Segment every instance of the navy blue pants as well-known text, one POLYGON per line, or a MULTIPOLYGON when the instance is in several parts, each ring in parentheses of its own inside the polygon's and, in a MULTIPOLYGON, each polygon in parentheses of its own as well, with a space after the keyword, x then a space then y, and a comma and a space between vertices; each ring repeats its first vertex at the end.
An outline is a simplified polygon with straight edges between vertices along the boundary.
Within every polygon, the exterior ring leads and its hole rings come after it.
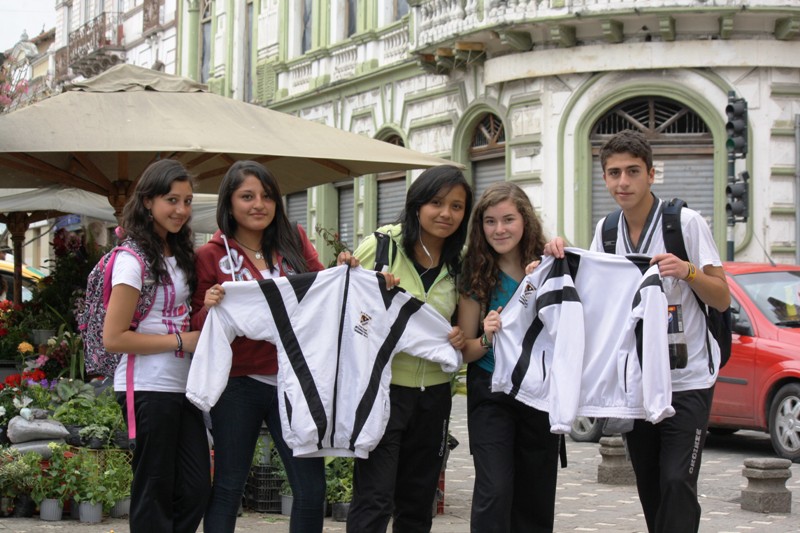
MULTIPOLYGON (((136 445, 132 460, 133 476, 129 521, 131 533, 194 533, 201 522, 210 490, 210 457, 206 430, 201 411, 189 402, 183 393, 137 391, 133 394, 136 423, 136 445)), ((124 392, 117 392, 116 397, 127 423, 126 397, 124 392)))
POLYGON ((505 394, 491 392, 491 374, 475 364, 469 364, 467 376, 467 397, 470 449, 475 467, 475 477, 471 514, 471 532, 476 533, 514 533, 518 532, 541 533, 553 531, 560 436, 551 433, 548 413, 529 407, 505 394))
POLYGON ((215 466, 213 489, 204 520, 204 531, 211 533, 230 533, 234 531, 237 516, 262 422, 266 422, 271 436, 284 464, 292 490, 293 500, 290 528, 290 533, 316 533, 322 531, 324 515, 325 489, 324 458, 295 458, 283 438, 279 414, 277 388, 246 376, 229 378, 225 391, 211 411, 215 466))
POLYGON ((624 435, 636 477, 638 491, 649 533, 689 533, 699 531, 701 508, 697 498, 697 484, 713 395, 713 388, 672 393, 672 405, 676 411, 675 415, 655 425, 643 420, 636 420, 632 431, 624 435))
POLYGON ((394 533, 430 533, 434 500, 447 444, 447 436, 452 400, 450 383, 421 388, 392 385, 390 390, 391 412, 384 436, 368 458, 356 460, 354 472, 354 494, 347 520, 347 533, 384 533, 391 517, 394 533))

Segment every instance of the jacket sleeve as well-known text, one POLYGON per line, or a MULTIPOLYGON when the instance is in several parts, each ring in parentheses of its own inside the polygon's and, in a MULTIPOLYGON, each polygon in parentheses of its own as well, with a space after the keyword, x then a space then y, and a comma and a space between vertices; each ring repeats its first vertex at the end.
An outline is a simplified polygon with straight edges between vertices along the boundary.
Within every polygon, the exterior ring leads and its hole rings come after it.
POLYGON ((208 411, 215 405, 226 386, 232 363, 232 352, 230 344, 236 336, 237 332, 233 322, 224 314, 213 308, 207 315, 203 329, 194 352, 186 385, 186 397, 201 410, 208 411))
MULTIPOLYGON (((448 335, 452 328, 448 321, 433 307, 423 303, 417 311, 410 317, 401 341, 398 345, 398 350, 427 360, 441 365, 442 371, 450 373, 456 372, 460 367, 463 361, 461 352, 452 347, 448 339, 448 335)), ((409 294, 409 302, 413 299, 409 294)))
POLYGON ((369 234, 360 244, 352 254, 359 259, 361 267, 367 270, 373 270, 375 263, 375 257, 377 244, 377 240, 373 234, 369 234))
POLYGON ((642 343, 647 349, 642 359, 642 391, 646 420, 654 424, 674 415, 675 411, 671 405, 672 397, 672 386, 669 360, 667 332, 668 325, 667 312, 667 299, 661 287, 661 280, 657 266, 653 266, 645 274, 639 290, 640 304, 633 310, 637 317, 643 320, 642 335, 642 343))
POLYGON ((195 264, 197 279, 197 286, 192 296, 191 305, 191 330, 201 330, 206 319, 208 311, 204 305, 205 292, 217 282, 217 276, 213 251, 210 247, 212 245, 205 245, 198 249, 195 259, 195 264))
POLYGON ((554 340, 554 352, 552 361, 549 396, 551 433, 569 433, 577 412, 580 396, 580 379, 574 377, 582 371, 585 346, 585 332, 583 312, 583 306, 576 290, 573 278, 565 258, 554 262, 553 269, 562 269, 558 275, 551 276, 540 289, 536 302, 539 317, 548 333, 554 340))
POLYGON ((303 227, 298 224, 297 229, 302 243, 303 253, 306 263, 309 272, 314 272, 324 270, 324 265, 320 262, 318 252, 314 246, 310 241, 303 227))

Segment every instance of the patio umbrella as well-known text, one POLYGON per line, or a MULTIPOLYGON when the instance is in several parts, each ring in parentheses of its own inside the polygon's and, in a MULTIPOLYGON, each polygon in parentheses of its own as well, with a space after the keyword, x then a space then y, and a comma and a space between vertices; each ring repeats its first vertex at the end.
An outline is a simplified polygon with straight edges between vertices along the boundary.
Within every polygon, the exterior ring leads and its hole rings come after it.
MULTIPOLYGON (((58 185, 53 185, 38 189, 34 188, 18 189, 0 189, 0 221, 7 225, 12 238, 15 267, 14 302, 21 302, 21 268, 22 248, 25 232, 30 223, 67 214, 78 214, 113 223, 117 221, 114 210, 105 196, 75 188, 58 185)), ((193 202, 192 228, 195 232, 212 233, 217 230, 216 217, 217 194, 195 194, 193 202)))
POLYGON ((135 181, 147 165, 160 158, 177 158, 198 178, 201 192, 216 193, 220 178, 235 160, 254 159, 268 167, 278 179, 283 195, 321 184, 370 173, 431 167, 452 162, 262 107, 208 93, 205 86, 188 79, 123 63, 91 79, 68 87, 63 93, 0 116, 0 187, 36 187, 46 184, 58 183, 108 196, 113 206, 120 210, 135 181))

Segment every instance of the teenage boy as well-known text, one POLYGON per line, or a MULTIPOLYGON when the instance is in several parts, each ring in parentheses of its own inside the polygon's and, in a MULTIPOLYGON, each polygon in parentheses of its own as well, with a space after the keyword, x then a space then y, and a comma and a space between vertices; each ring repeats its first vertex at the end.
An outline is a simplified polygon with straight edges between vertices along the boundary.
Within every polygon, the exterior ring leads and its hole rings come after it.
MULTIPOLYGON (((683 261, 665 250, 662 228, 662 201, 651 192, 654 174, 652 150, 646 138, 639 132, 624 130, 608 140, 601 149, 600 156, 606 188, 622 210, 618 226, 615 254, 644 254, 652 257, 651 264, 657 263, 662 277, 674 277, 680 288, 684 327, 688 352, 688 362, 685 367, 671 371, 673 392, 672 401, 676 414, 655 425, 643 420, 636 420, 632 431, 624 435, 636 477, 639 494, 649 533, 698 532, 701 510, 697 497, 697 483, 715 382, 720 361, 718 344, 707 329, 704 315, 692 291, 708 305, 722 311, 730 306, 730 294, 716 246, 705 220, 696 212, 687 208, 681 209, 681 227, 689 261, 683 261)), ((563 257, 564 240, 557 237, 546 245, 545 254, 563 257)), ((601 220, 597 225, 590 250, 604 252, 601 220)))

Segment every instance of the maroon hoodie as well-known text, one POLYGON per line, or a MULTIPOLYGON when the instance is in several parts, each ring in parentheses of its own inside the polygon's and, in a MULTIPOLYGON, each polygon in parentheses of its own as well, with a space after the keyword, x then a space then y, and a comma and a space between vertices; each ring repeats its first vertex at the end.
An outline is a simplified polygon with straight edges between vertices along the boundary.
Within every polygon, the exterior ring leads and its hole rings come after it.
MULTIPOLYGON (((191 330, 201 330, 208 312, 204 305, 205 292, 215 284, 234 280, 258 280, 263 279, 260 272, 253 264, 238 243, 231 239, 226 240, 231 253, 229 258, 222 233, 218 230, 210 241, 197 250, 195 263, 198 282, 197 288, 192 298, 191 330)), ((276 346, 265 341, 255 341, 242 337, 237 337, 231 345, 233 356, 230 377, 249 375, 271 375, 278 373, 276 346)), ((325 269, 318 259, 318 253, 299 224, 297 228, 300 235, 308 271, 319 271, 325 269)), ((278 252, 277 262, 281 277, 287 274, 282 256, 278 252)))

